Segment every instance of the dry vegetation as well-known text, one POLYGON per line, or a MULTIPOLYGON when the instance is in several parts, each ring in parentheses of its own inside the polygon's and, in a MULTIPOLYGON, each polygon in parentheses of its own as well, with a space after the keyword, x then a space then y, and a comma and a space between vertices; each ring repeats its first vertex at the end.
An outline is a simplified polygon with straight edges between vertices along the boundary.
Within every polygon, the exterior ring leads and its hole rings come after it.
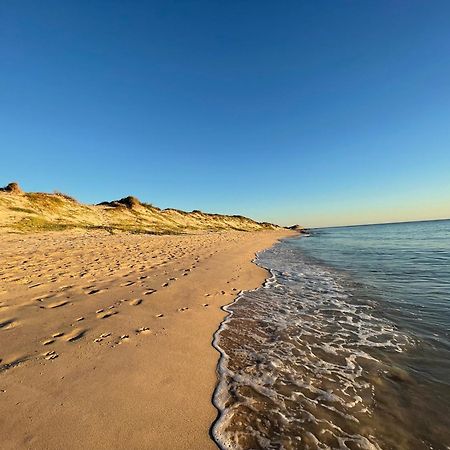
POLYGON ((87 205, 80 203, 74 198, 60 192, 50 193, 24 193, 16 183, 11 183, 5 188, 0 189, 0 231, 7 232, 54 231, 71 228, 88 229, 105 229, 112 233, 117 232, 145 233, 154 234, 172 234, 202 231, 215 231, 227 229, 249 231, 279 228, 275 225, 267 223, 260 223, 246 217, 204 213, 197 210, 190 212, 186 212, 174 209, 168 209, 162 210, 150 204, 142 203, 136 198, 131 196, 115 201, 102 203, 98 205, 87 205))

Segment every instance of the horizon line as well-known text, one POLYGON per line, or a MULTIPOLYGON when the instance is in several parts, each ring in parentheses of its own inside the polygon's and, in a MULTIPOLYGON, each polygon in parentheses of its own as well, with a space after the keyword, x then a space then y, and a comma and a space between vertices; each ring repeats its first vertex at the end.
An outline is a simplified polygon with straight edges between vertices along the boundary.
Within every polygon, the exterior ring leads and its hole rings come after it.
POLYGON ((441 221, 445 221, 450 220, 450 216, 449 218, 427 219, 414 220, 398 221, 390 222, 368 223, 359 224, 341 225, 337 225, 318 227, 304 227, 307 229, 323 229, 334 228, 355 227, 364 226, 385 225, 400 224, 415 223, 426 222, 441 221))

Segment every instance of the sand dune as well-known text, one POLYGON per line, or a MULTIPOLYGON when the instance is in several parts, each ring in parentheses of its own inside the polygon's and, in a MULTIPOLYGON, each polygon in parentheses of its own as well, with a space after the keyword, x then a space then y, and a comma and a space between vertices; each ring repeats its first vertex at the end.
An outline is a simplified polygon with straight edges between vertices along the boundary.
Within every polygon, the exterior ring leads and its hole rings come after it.
POLYGON ((204 213, 200 211, 186 212, 174 209, 161 209, 147 203, 143 203, 131 196, 113 202, 103 202, 98 205, 88 205, 80 203, 67 195, 59 193, 50 194, 44 193, 24 193, 17 184, 11 183, 5 188, 0 189, 0 232, 58 231, 76 228, 84 230, 104 229, 112 233, 123 231, 138 233, 165 234, 175 234, 200 231, 236 230, 253 231, 279 228, 277 225, 257 222, 246 217, 204 213))

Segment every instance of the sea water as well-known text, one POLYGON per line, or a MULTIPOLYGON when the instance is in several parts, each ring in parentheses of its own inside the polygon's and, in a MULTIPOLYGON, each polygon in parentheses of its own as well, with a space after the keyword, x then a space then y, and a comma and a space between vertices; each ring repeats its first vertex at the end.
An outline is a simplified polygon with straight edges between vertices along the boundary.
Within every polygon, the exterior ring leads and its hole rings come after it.
POLYGON ((255 263, 270 270, 271 276, 261 288, 241 294, 235 302, 226 308, 229 314, 215 337, 214 344, 221 354, 218 370, 219 381, 213 400, 220 414, 211 431, 220 448, 230 449, 450 449, 450 221, 436 221, 334 228, 312 230, 310 236, 287 239, 258 255, 255 263))

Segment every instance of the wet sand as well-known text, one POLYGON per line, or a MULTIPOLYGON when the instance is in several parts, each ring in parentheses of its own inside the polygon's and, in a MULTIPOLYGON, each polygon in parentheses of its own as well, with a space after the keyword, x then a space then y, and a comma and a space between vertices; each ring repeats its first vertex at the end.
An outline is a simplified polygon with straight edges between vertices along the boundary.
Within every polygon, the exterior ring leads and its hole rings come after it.
POLYGON ((239 290, 256 288, 264 279, 267 273, 251 262, 256 252, 270 246, 278 239, 292 233, 283 231, 205 233, 192 235, 170 236, 68 232, 0 236, 0 439, 2 449, 200 449, 217 448, 208 433, 217 413, 210 400, 217 380, 216 367, 219 355, 211 344, 212 338, 225 314, 220 307, 233 301, 239 290))

